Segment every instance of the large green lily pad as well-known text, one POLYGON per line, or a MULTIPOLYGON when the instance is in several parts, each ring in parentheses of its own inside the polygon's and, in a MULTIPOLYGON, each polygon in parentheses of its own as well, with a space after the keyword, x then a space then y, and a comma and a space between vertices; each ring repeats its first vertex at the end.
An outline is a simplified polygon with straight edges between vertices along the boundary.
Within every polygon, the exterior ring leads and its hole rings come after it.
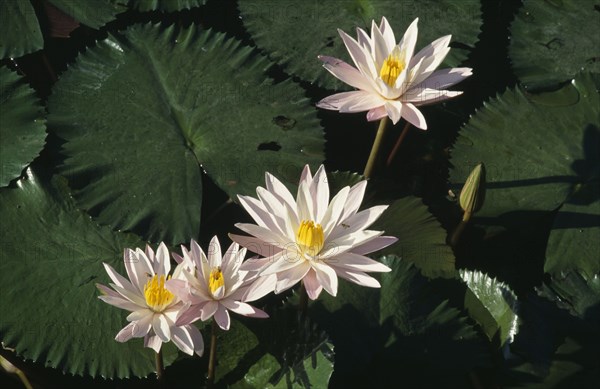
POLYGON ((47 0, 52 4, 65 13, 81 23, 93 28, 98 29, 116 18, 116 15, 127 10, 124 0, 106 0, 84 1, 62 0, 47 0))
POLYGON ((0 3, 0 58, 16 58, 43 48, 44 42, 41 30, 33 7, 29 1, 17 0, 5 0, 0 3))
POLYGON ((15 73, 4 67, 0 71, 0 187, 6 186, 11 180, 20 176, 23 170, 40 152, 44 146, 46 134, 45 129, 44 109, 36 98, 35 93, 23 79, 15 73))
POLYGON ((444 64, 450 66, 455 66, 465 59, 477 41, 481 23, 480 1, 466 0, 457 1, 451 0, 416 0, 397 2, 385 0, 353 0, 331 1, 307 0, 239 0, 239 7, 241 16, 245 26, 258 46, 266 52, 271 59, 282 65, 287 72, 295 75, 306 81, 331 89, 349 88, 323 69, 317 55, 331 56, 352 62, 337 31, 338 27, 354 37, 356 27, 367 28, 370 33, 372 19, 379 23, 382 16, 386 16, 393 29, 398 42, 409 25, 415 18, 419 17, 419 37, 417 43, 418 50, 441 36, 452 34, 454 43, 459 46, 451 50, 444 64))
POLYGON ((62 171, 68 178, 78 205, 95 216, 100 223, 110 225, 117 229, 134 231, 153 241, 164 240, 174 243, 185 242, 199 233, 203 171, 230 196, 254 193, 256 186, 264 184, 264 172, 269 171, 289 183, 297 183, 301 168, 307 163, 315 165, 323 159, 323 135, 316 114, 301 88, 289 80, 276 84, 264 74, 270 63, 251 49, 221 34, 190 27, 177 32, 174 26, 164 29, 158 26, 134 26, 121 37, 110 37, 79 57, 76 64, 67 71, 56 85, 49 103, 49 127, 66 142, 63 148, 66 158, 62 171))
MULTIPOLYGON (((109 263, 124 275, 123 250, 127 247, 143 247, 144 243, 134 236, 114 232, 105 227, 99 227, 85 214, 77 209, 69 196, 64 178, 56 176, 52 178, 29 167, 26 177, 18 181, 16 188, 5 188, 0 191, 0 211, 2 218, 0 225, 0 313, 0 339, 4 345, 15 349, 18 355, 70 374, 100 376, 107 378, 144 377, 154 372, 154 351, 143 347, 142 338, 119 344, 113 338, 126 324, 127 313, 100 301, 95 283, 108 284, 110 281, 101 263, 109 263)), ((165 365, 171 364, 177 355, 176 348, 170 345, 164 347, 165 365)))
POLYGON ((168 12, 173 12, 191 8, 198 7, 204 4, 207 0, 130 0, 131 7, 143 12, 158 10, 168 12))
POLYGON ((598 91, 600 80, 594 75, 585 73, 576 77, 573 83, 556 92, 540 95, 528 95, 520 89, 509 90, 488 103, 474 115, 462 129, 452 151, 453 168, 450 175, 450 181, 460 188, 473 167, 480 162, 485 162, 487 173, 487 187, 485 203, 474 219, 483 223, 509 225, 513 215, 520 224, 528 211, 550 211, 561 205, 577 187, 596 179, 598 170, 598 158, 590 154, 590 131, 595 132, 600 126, 600 98, 598 91), (489 219, 500 215, 501 219, 489 219))
POLYGON ((547 1, 531 0, 526 0, 517 15, 511 27, 511 37, 510 54, 515 72, 526 87, 537 88, 551 88, 571 79, 581 70, 600 72, 600 28, 598 8, 598 4, 593 1, 585 0, 551 0, 547 1))

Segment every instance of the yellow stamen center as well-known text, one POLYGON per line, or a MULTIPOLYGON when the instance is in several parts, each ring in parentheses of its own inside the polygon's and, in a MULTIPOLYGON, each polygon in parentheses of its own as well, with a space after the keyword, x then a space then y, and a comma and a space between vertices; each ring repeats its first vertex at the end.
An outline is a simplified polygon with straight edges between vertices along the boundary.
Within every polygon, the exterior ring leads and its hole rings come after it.
POLYGON ((297 244, 302 252, 314 257, 318 254, 323 247, 324 243, 324 235, 322 227, 320 224, 316 224, 312 221, 303 220, 297 232, 297 244))
POLYGON ((393 87, 398 77, 405 68, 405 64, 400 58, 400 56, 395 49, 385 60, 381 68, 380 72, 380 76, 383 81, 390 86, 393 87))
POLYGON ((144 294, 147 305, 155 312, 160 312, 164 310, 173 300, 175 296, 171 292, 165 288, 165 275, 157 276, 159 275, 154 275, 146 284, 144 287, 144 294))
POLYGON ((215 268, 213 268, 209 276, 209 289, 212 295, 213 294, 218 290, 218 289, 224 285, 224 281, 220 266, 215 268))

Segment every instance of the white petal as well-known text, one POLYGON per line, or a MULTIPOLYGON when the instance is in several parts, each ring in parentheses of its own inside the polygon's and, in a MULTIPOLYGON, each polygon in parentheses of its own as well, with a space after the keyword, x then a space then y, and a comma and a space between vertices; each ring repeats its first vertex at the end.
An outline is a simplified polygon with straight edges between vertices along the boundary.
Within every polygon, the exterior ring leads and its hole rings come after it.
POLYGON ((244 261, 240 267, 240 271, 245 271, 255 273, 260 272, 268 266, 273 263, 273 259, 275 256, 259 258, 250 258, 244 261))
POLYGON ((395 101, 387 100, 384 106, 388 116, 389 116, 393 123, 393 124, 397 124, 401 117, 402 103, 398 101, 395 101))
MULTIPOLYGON (((257 254, 263 257, 269 257, 274 255, 282 250, 280 247, 270 244, 259 238, 248 236, 237 235, 233 234, 229 234, 229 238, 244 247, 248 250, 257 254)), ((255 260, 249 259, 243 262, 254 261, 255 260)))
POLYGON ((214 236, 210 241, 207 255, 208 257, 208 262, 211 269, 221 266, 222 260, 221 247, 217 236, 214 236))
POLYGON ((225 308, 243 316, 261 318, 269 317, 265 312, 250 305, 245 303, 236 301, 228 300, 224 300, 220 302, 225 308))
POLYGON ((224 330, 229 330, 230 326, 230 316, 226 308, 220 304, 219 305, 217 311, 215 312, 213 320, 215 320, 219 327, 224 330))
POLYGON ((201 320, 204 321, 208 320, 211 316, 213 316, 218 309, 219 307, 219 303, 215 301, 211 301, 207 303, 207 304, 203 306, 201 314, 201 320))
POLYGON ((312 262, 312 266, 315 271, 317 280, 323 287, 327 292, 333 296, 337 296, 338 284, 338 279, 335 270, 326 264, 316 261, 312 262))
POLYGON ((421 90, 411 89, 401 98, 403 102, 412 103, 416 106, 426 105, 439 102, 462 94, 464 92, 458 91, 454 91, 431 89, 427 89, 421 90))
POLYGON ((409 25, 402 39, 398 45, 403 56, 403 60, 405 64, 409 64, 414 52, 418 34, 418 17, 409 25))
POLYGON ((381 287, 380 283, 374 278, 368 275, 363 272, 357 271, 352 271, 347 269, 341 268, 334 268, 338 276, 352 282, 365 287, 377 288, 381 287))
POLYGON ((413 56, 409 63, 409 68, 411 68, 415 65, 422 59, 426 59, 434 56, 434 54, 448 47, 451 39, 451 35, 447 35, 439 38, 434 41, 420 50, 417 54, 413 56))
MULTIPOLYGON (((228 279, 233 274, 238 272, 233 269, 237 269, 241 263, 241 259, 239 264, 236 265, 240 251, 239 245, 237 243, 233 242, 228 248, 224 254, 222 259, 221 268, 223 274, 228 276, 228 279)), ((246 250, 242 249, 245 255, 246 250)))
POLYGON ((187 325, 201 319, 203 311, 203 306, 199 305, 192 305, 186 309, 182 309, 177 316, 175 323, 176 327, 177 326, 187 325))
POLYGON ((379 28, 382 34, 386 44, 388 53, 390 53, 396 45, 396 42, 394 33, 388 21, 385 17, 382 17, 379 28))
POLYGON ((372 41, 368 34, 362 29, 358 27, 356 28, 357 38, 357 42, 364 48, 366 52, 371 52, 372 48, 372 41))
POLYGON ((472 69, 464 67, 462 68, 447 68, 434 71, 429 77, 414 87, 417 89, 425 89, 429 88, 434 89, 445 89, 462 81, 472 75, 472 69))
POLYGON ((130 286, 131 289, 122 288, 115 284, 110 284, 115 291, 125 298, 132 302, 141 307, 146 307, 147 305, 144 297, 136 290, 130 290, 135 287, 130 286))
POLYGON ((156 274, 161 275, 168 275, 171 269, 170 258, 168 250, 164 242, 161 242, 156 252, 155 260, 156 260, 155 264, 156 274))
POLYGON ((374 20, 372 20, 371 27, 371 37, 372 41, 371 54, 375 61, 375 65, 376 69, 381 69, 386 58, 392 52, 387 48, 387 43, 381 32, 376 24, 374 20))
POLYGON ((345 252, 350 251, 354 248, 363 244, 383 234, 381 231, 361 230, 349 235, 345 235, 339 238, 326 243, 324 247, 319 254, 320 259, 328 259, 345 252))
POLYGON ((312 300, 316 300, 320 294, 323 288, 317 279, 315 270, 311 268, 309 272, 304 276, 303 280, 304 286, 308 296, 312 300))
POLYGON ((134 337, 133 334, 133 330, 135 326, 135 323, 129 323, 129 324, 119 331, 115 337, 115 340, 119 342, 125 342, 129 340, 134 337))
POLYGON ((372 109, 367 112, 367 119, 368 121, 372 121, 379 120, 387 116, 387 113, 384 106, 382 105, 383 106, 377 107, 372 109))
POLYGON ((343 221, 343 224, 337 224, 328 237, 328 239, 334 240, 343 235, 353 233, 359 230, 362 230, 367 228, 375 222, 388 207, 386 204, 382 206, 377 206, 369 208, 351 216, 343 221))
MULTIPOLYGON (((263 242, 268 246, 272 245, 280 248, 284 248, 289 244, 292 239, 285 236, 279 234, 268 229, 254 224, 242 223, 236 223, 235 227, 257 238, 263 242)), ((254 248, 248 247, 248 249, 254 252, 254 248)))
POLYGON ((282 202, 286 203, 291 206, 295 206, 295 202, 292 195, 284 184, 272 174, 265 172, 265 179, 267 190, 278 198, 282 202))
POLYGON ((272 264, 266 267, 259 275, 264 276, 288 270, 302 264, 306 261, 298 252, 289 250, 285 250, 280 253, 276 254, 272 259, 272 264))
POLYGON ((113 267, 106 263, 103 264, 107 273, 115 285, 116 285, 124 289, 130 290, 130 291, 134 292, 138 290, 137 287, 134 287, 131 282, 116 272, 113 267))
POLYGON ((156 334, 164 342, 170 341, 171 334, 170 330, 170 326, 168 322, 166 317, 160 313, 153 314, 152 323, 152 328, 156 334))
POLYGON ((148 315, 152 316, 154 313, 151 309, 139 309, 129 314, 126 319, 130 322, 144 320, 151 320, 151 316, 149 319, 148 315))
POLYGON ((162 341, 156 334, 150 333, 144 337, 144 346, 153 349, 156 353, 160 352, 161 347, 163 342, 162 341))
POLYGON ((363 255, 371 253, 379 250, 389 246, 393 244, 398 241, 398 238, 390 236, 381 236, 367 242, 352 249, 352 252, 356 254, 363 255))
POLYGON ((282 233, 278 225, 274 220, 273 215, 268 212, 261 201, 249 196, 238 195, 238 199, 243 208, 245 209, 259 226, 282 233))
POLYGON ((427 124, 425 119, 422 113, 413 104, 409 103, 404 103, 401 108, 402 116, 410 123, 416 127, 423 130, 427 130, 427 124))
MULTIPOLYGON (((310 193, 310 182, 302 181, 299 186, 297 196, 296 202, 297 204, 298 216, 300 220, 314 220, 313 205, 313 201, 312 197, 310 193)), ((312 182, 312 176, 311 179, 312 182)))
POLYGON ((300 281, 308 272, 311 268, 307 262, 305 262, 300 265, 288 270, 281 272, 276 275, 278 280, 274 292, 277 294, 282 292, 290 288, 300 281))
POLYGON ((323 67, 327 70, 334 76, 343 82, 357 89, 368 91, 374 93, 375 91, 372 85, 361 72, 347 63, 337 58, 327 56, 319 55, 317 59, 323 61, 323 67))
POLYGON ((189 355, 193 355, 195 351, 197 354, 201 356, 203 352, 203 342, 202 337, 199 331, 196 326, 191 325, 186 326, 178 327, 173 327, 171 330, 171 339, 180 350, 189 355))
POLYGON ((367 180, 363 180, 352 186, 348 194, 342 215, 340 217, 340 221, 343 221, 357 212, 362 202, 367 184, 367 180))
POLYGON ((411 65, 408 65, 412 72, 413 65, 412 64, 415 60, 415 65, 419 62, 421 62, 417 70, 416 66, 413 78, 410 81, 412 87, 420 83, 430 76, 441 63, 449 52, 450 50, 448 45, 452 36, 445 36, 433 42, 422 50, 411 60, 411 65))
POLYGON ((249 302, 257 300, 262 297, 274 290, 277 280, 277 276, 274 274, 267 276, 261 276, 251 283, 246 290, 246 291, 241 299, 242 301, 249 302))
POLYGON ((323 216, 327 209, 329 201, 329 187, 327 177, 325 171, 324 165, 321 165, 313 178, 310 189, 312 195, 314 199, 313 204, 313 210, 316 220, 320 220, 323 216))
POLYGON ((327 210, 324 215, 322 220, 319 221, 323 228, 323 232, 326 240, 330 233, 337 224, 338 223, 343 212, 350 189, 349 187, 344 187, 337 193, 331 201, 327 210))
POLYGON ((334 268, 343 268, 351 271, 370 272, 388 272, 392 270, 382 263, 361 255, 350 252, 347 252, 327 261, 327 264, 334 268))
POLYGON ((377 70, 373 61, 371 54, 367 52, 360 44, 342 30, 338 29, 338 32, 343 40, 346 47, 358 70, 367 78, 375 79, 377 76, 377 70))
POLYGON ((148 277, 145 274, 153 274, 154 272, 148 260, 144 254, 137 256, 135 251, 128 248, 124 250, 124 262, 127 274, 133 285, 137 287, 140 292, 142 293, 148 277))
POLYGON ((100 284, 96 284, 97 288, 101 291, 102 295, 98 296, 99 299, 107 303, 116 307, 130 311, 135 311, 140 309, 140 306, 124 298, 119 294, 111 289, 105 286, 100 284))
POLYGON ((132 322, 133 326, 133 336, 136 337, 142 337, 149 333, 150 329, 151 329, 153 317, 154 316, 152 313, 151 315, 147 315, 141 318, 140 320, 132 322))

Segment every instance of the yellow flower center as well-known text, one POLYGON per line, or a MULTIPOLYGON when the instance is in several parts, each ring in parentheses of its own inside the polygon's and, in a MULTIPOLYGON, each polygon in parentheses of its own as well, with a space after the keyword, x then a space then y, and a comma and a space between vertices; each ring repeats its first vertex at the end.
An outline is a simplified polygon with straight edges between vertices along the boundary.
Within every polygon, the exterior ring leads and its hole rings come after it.
POLYGON ((323 247, 324 243, 324 235, 322 227, 320 224, 316 224, 312 221, 303 220, 298 230, 296 240, 298 245, 302 252, 314 257, 318 254, 323 247))
POLYGON ((157 276, 159 275, 154 275, 146 284, 144 287, 144 294, 147 305, 155 312, 160 312, 166 308, 173 300, 175 296, 171 292, 165 288, 165 275, 157 276))
POLYGON ((380 76, 383 81, 390 86, 393 87, 398 77, 405 68, 405 64, 400 58, 399 54, 396 49, 385 59, 380 71, 380 76))
POLYGON ((213 268, 209 276, 209 289, 212 295, 213 294, 218 290, 218 289, 224 285, 224 281, 220 266, 215 268, 213 268))

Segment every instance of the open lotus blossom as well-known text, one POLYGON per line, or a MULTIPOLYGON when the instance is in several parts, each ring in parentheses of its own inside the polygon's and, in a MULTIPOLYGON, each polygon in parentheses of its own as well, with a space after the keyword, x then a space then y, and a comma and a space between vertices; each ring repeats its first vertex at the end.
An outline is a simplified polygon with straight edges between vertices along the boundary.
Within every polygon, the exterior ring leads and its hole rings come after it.
MULTIPOLYGON (((147 246, 145 252, 138 248, 136 250, 126 249, 124 253, 124 263, 129 280, 120 275, 109 265, 104 262, 104 266, 112 281, 110 285, 113 289, 97 283, 98 288, 102 293, 100 299, 109 304, 131 312, 127 318, 130 323, 117 334, 115 339, 120 342, 125 342, 132 338, 144 337, 144 345, 159 353, 163 342, 173 341, 180 350, 190 355, 197 354, 202 355, 204 346, 202 337, 197 327, 190 325, 175 325, 176 318, 185 304, 166 288, 165 284, 171 277, 169 273, 171 268, 168 249, 162 242, 155 253, 150 246, 147 246)), ((174 270, 173 279, 183 278, 183 266, 179 266, 174 270)))
POLYGON ((413 56, 418 32, 417 26, 418 18, 413 21, 398 44, 387 20, 384 16, 379 26, 372 20, 371 37, 362 28, 357 28, 357 36, 356 40, 341 30, 338 31, 356 67, 354 67, 339 59, 327 56, 318 56, 324 62, 323 66, 337 78, 358 90, 335 94, 321 100, 316 106, 324 109, 335 110, 346 113, 368 111, 366 120, 373 121, 389 116, 395 125, 402 117, 413 125, 421 129, 426 129, 427 125, 424 117, 417 106, 438 102, 461 94, 463 92, 444 90, 472 75, 472 68, 452 68, 435 70, 445 58, 449 51, 450 35, 439 38, 413 56))
POLYGON ((214 315, 214 319, 220 328, 226 330, 230 328, 229 310, 241 315, 258 318, 264 318, 269 317, 265 312, 246 303, 256 300, 273 291, 276 281, 275 277, 259 277, 258 272, 246 270, 244 260, 247 250, 234 242, 222 256, 219 241, 215 235, 209 244, 208 257, 196 241, 192 240, 189 251, 182 246, 183 257, 175 256, 176 260, 184 267, 183 273, 185 277, 171 280, 167 282, 167 287, 182 299, 188 303, 189 307, 178 316, 176 324, 185 325, 198 320, 206 321, 214 315))
POLYGON ((258 199, 247 196, 238 196, 241 203, 258 225, 239 223, 235 226, 252 236, 230 235, 231 239, 266 258, 252 261, 255 269, 261 269, 261 275, 277 274, 276 294, 303 280, 308 296, 313 300, 317 298, 323 288, 334 297, 338 292, 338 276, 363 286, 380 287, 379 282, 365 272, 390 272, 388 267, 363 255, 388 246, 396 241, 394 237, 382 236, 383 231, 366 230, 385 210, 387 206, 377 206, 358 212, 366 187, 366 181, 362 181, 351 187, 344 187, 329 201, 329 188, 324 166, 320 167, 313 178, 308 164, 303 171, 295 199, 285 186, 271 174, 266 173, 266 188, 257 187, 258 199))

